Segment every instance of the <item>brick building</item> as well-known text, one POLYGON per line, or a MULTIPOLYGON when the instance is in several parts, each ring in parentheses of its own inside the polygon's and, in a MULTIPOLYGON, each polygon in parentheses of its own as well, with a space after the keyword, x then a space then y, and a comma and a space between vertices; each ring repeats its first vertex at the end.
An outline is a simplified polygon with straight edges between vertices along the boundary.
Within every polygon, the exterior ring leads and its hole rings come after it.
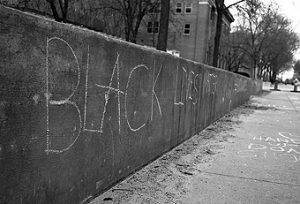
MULTIPOLYGON (((171 9, 168 40, 168 50, 174 54, 195 61, 208 64, 212 64, 212 59, 217 16, 216 8, 214 0, 173 0, 171 3, 171 9)), ((159 12, 153 11, 145 20, 144 26, 141 27, 137 43, 155 47, 159 26, 159 12)), ((222 35, 230 33, 230 25, 234 20, 229 11, 227 11, 223 18, 223 29, 222 35)), ((223 63, 220 61, 220 67, 223 63)), ((220 60, 222 60, 221 56, 220 60)))
MULTIPOLYGON (((212 59, 217 16, 215 0, 171 0, 171 5, 169 29, 168 40, 168 49, 172 54, 198 62, 208 64, 212 64, 212 59)), ((98 10, 98 13, 88 13, 92 8, 97 6, 94 1, 89 0, 85 2, 79 1, 75 1, 70 5, 68 13, 68 20, 77 24, 115 36, 125 38, 124 27, 121 20, 122 16, 112 12, 103 13, 103 10, 98 10), (104 27, 108 25, 109 28, 104 27)), ((144 18, 139 30, 138 37, 136 43, 156 47, 157 36, 159 29, 159 9, 154 9, 144 18)), ((32 11, 38 12, 44 15, 51 15, 51 10, 47 1, 32 0, 25 5, 23 1, 17 0, 0 0, 0 3, 7 2, 4 4, 14 7, 26 9, 32 11)), ((227 35, 230 31, 230 25, 234 19, 228 10, 223 17, 223 27, 222 36, 227 35)), ((221 52, 219 59, 219 67, 225 67, 225 55, 221 52)), ((115 0, 109 0, 113 2, 115 0)))

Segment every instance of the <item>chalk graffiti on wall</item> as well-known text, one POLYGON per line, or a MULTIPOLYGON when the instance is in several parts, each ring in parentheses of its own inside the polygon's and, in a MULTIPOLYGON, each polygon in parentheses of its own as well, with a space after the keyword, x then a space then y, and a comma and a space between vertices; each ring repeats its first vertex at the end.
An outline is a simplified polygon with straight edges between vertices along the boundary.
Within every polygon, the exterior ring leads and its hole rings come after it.
POLYGON ((277 137, 263 137, 261 136, 257 137, 257 136, 253 137, 253 142, 252 142, 248 145, 247 150, 242 150, 238 152, 238 156, 239 155, 243 157, 262 157, 265 159, 271 158, 276 159, 287 159, 292 162, 298 162, 300 159, 300 136, 295 135, 288 132, 279 132, 277 137))
POLYGON ((204 73, 203 85, 204 93, 208 94, 209 95, 215 95, 218 87, 218 81, 217 83, 218 78, 219 77, 215 74, 207 72, 204 73))
MULTIPOLYGON (((46 101, 46 153, 62 153, 70 149, 76 143, 82 132, 88 132, 101 135, 104 131, 106 118, 111 117, 107 114, 109 103, 117 97, 117 119, 118 133, 121 134, 123 124, 122 119, 124 118, 125 123, 131 132, 137 132, 146 126, 148 120, 146 116, 152 121, 154 120, 154 113, 156 109, 159 118, 163 117, 163 110, 157 92, 157 85, 163 71, 163 65, 160 65, 159 69, 152 68, 142 63, 137 65, 130 69, 126 84, 120 84, 120 74, 122 70, 120 63, 121 57, 119 53, 116 53, 115 62, 112 69, 108 84, 103 84, 89 80, 93 73, 90 72, 94 70, 90 65, 91 58, 90 46, 87 46, 86 55, 86 62, 84 62, 85 69, 80 67, 78 56, 70 44, 64 39, 57 37, 52 37, 47 39, 46 46, 46 91, 45 95, 46 101), (71 67, 76 77, 75 86, 71 86, 69 95, 62 97, 60 94, 60 99, 54 99, 55 91, 49 86, 54 84, 55 78, 59 74, 51 74, 51 69, 56 69, 61 70, 65 68, 52 67, 61 65, 49 62, 53 58, 57 59, 57 53, 49 53, 56 49, 50 49, 55 44, 61 44, 66 47, 67 51, 71 53, 69 59, 72 60, 75 67, 71 67), (130 105, 128 99, 132 88, 131 84, 135 82, 134 77, 140 77, 136 74, 140 71, 148 74, 148 78, 151 78, 149 88, 149 95, 146 90, 145 94, 150 104, 149 114, 144 114, 144 120, 137 125, 133 125, 132 121, 139 110, 129 110, 130 105), (61 133, 56 133, 50 119, 51 111, 51 107, 63 107, 68 106, 75 109, 77 114, 72 129, 69 133, 71 138, 65 144, 55 145, 53 139, 59 138, 61 133), (95 100, 95 90, 102 90, 104 98, 99 101, 90 101, 95 100), (84 88, 84 100, 83 104, 79 102, 80 95, 79 86, 82 84, 84 88), (94 104, 99 104, 97 110, 101 114, 96 114, 93 108, 94 104), (129 117, 129 113, 133 112, 133 117, 129 117), (122 90, 122 85, 126 88, 122 90), (93 95, 89 94, 92 90, 93 95), (113 93, 115 97, 111 97, 113 93)), ((198 104, 200 82, 201 78, 197 73, 183 66, 177 68, 176 76, 174 76, 176 87, 174 97, 174 104, 183 106, 190 102, 194 105, 198 104)), ((59 56, 62 58, 65 56, 59 56)))
POLYGON ((75 52, 68 42, 60 38, 56 37, 52 37, 52 38, 47 39, 46 52, 46 91, 45 95, 46 101, 46 129, 47 127, 46 134, 46 150, 44 150, 48 153, 51 152, 56 153, 60 153, 66 151, 72 147, 74 145, 78 138, 80 134, 82 127, 81 113, 79 108, 75 102, 71 101, 71 100, 78 88, 80 81, 80 69, 78 59, 75 53, 75 52), (72 93, 66 98, 62 100, 52 100, 51 98, 51 94, 49 91, 49 60, 48 62, 49 56, 49 49, 50 43, 53 41, 60 41, 60 42, 65 44, 69 48, 72 53, 77 65, 76 68, 78 71, 77 83, 72 93), (77 110, 79 118, 79 127, 74 126, 74 130, 72 134, 73 134, 73 136, 78 128, 77 134, 75 138, 71 144, 64 148, 59 150, 53 149, 51 149, 51 139, 50 134, 51 136, 49 125, 49 105, 57 106, 61 105, 65 105, 65 104, 73 106, 77 110))
POLYGON ((140 64, 142 65, 139 65, 133 68, 130 73, 128 79, 126 87, 125 98, 125 116, 127 124, 131 131, 135 132, 139 130, 144 127, 145 127, 146 123, 146 122, 141 125, 140 127, 134 128, 132 126, 129 121, 128 116, 127 103, 128 105, 127 100, 129 85, 130 82, 133 74, 135 70, 140 69, 147 69, 145 70, 149 71, 149 69, 146 65, 140 64))
POLYGON ((236 78, 235 81, 234 86, 234 90, 235 94, 239 94, 238 93, 247 91, 247 85, 246 80, 245 80, 242 78, 236 78))
POLYGON ((217 80, 218 76, 214 74, 210 74, 207 76, 209 76, 211 83, 210 84, 211 88, 210 89, 212 94, 215 95, 217 88, 217 83, 218 85, 217 80))
MULTIPOLYGON (((103 85, 95 84, 96 86, 107 90, 105 93, 105 102, 103 110, 101 119, 100 128, 99 130, 90 130, 102 133, 103 133, 104 119, 106 114, 107 106, 109 102, 111 90, 117 93, 118 103, 118 123, 119 127, 118 128, 120 134, 121 130, 121 111, 120 98, 120 94, 125 95, 127 94, 120 90, 120 75, 119 58, 119 54, 117 54, 117 57, 108 86, 103 85), (112 87, 113 79, 115 76, 116 74, 117 80, 117 88, 114 88, 112 87)), ((88 74, 86 74, 86 81, 88 81, 88 74)), ((87 87, 86 89, 86 99, 87 97, 87 87)), ((86 111, 85 113, 85 119, 86 117, 86 111)), ((85 130, 89 131, 88 129, 85 130)), ((88 73, 88 68, 87 71, 88 73)), ((129 78, 130 80, 130 75, 129 78)), ((125 99, 126 101, 126 96, 125 99)))
POLYGON ((175 85, 175 89, 174 100, 174 105, 179 106, 183 106, 187 104, 188 102, 192 102, 193 105, 197 105, 200 92, 199 93, 200 81, 201 79, 198 74, 191 70, 190 71, 185 67, 184 66, 180 68, 177 66, 175 79, 176 81, 175 85))
MULTIPOLYGON (((156 85, 159 77, 162 71, 163 67, 162 65, 161 65, 158 73, 155 79, 153 77, 153 84, 151 92, 152 97, 151 104, 151 110, 155 109, 154 108, 154 102, 153 98, 154 96, 157 103, 159 111, 160 116, 162 116, 162 111, 160 103, 156 93, 155 90, 156 85)), ((153 119, 153 111, 151 111, 151 122, 153 119)))
POLYGON ((183 87, 185 83, 183 82, 181 82, 181 85, 179 89, 180 93, 179 91, 179 94, 177 89, 179 82, 180 79, 179 78, 180 76, 179 71, 183 72, 183 73, 185 77, 182 77, 182 80, 186 81, 186 75, 187 77, 186 69, 182 68, 180 70, 178 66, 177 65, 176 74, 176 83, 174 99, 174 105, 184 106, 183 105, 185 104, 183 98, 184 91, 183 87), (177 99, 178 97, 179 95, 179 100, 177 99))
MULTIPOLYGON (((193 89, 195 93, 196 97, 194 98, 193 105, 196 105, 198 102, 198 96, 197 98, 198 94, 198 90, 197 87, 199 87, 199 83, 198 85, 199 81, 199 74, 196 74, 194 78, 193 84, 191 85, 193 85, 193 89)), ((195 74, 193 71, 193 76, 195 74)))

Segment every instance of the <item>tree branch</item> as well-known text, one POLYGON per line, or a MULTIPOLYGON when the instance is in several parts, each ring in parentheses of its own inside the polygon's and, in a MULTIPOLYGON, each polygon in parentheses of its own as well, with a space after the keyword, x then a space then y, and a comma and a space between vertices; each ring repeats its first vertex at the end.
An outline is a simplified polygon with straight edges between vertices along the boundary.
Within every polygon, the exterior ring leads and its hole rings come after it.
POLYGON ((225 9, 229 9, 231 7, 236 5, 245 1, 246 0, 242 0, 238 1, 229 5, 225 7, 225 9))

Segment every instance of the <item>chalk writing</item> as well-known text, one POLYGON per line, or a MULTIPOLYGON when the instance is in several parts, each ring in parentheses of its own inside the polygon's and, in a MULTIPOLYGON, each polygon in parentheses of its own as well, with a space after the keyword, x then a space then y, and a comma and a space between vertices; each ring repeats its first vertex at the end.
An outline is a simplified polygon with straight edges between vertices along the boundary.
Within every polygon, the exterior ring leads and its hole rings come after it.
MULTIPOLYGON (((107 128, 108 123, 113 126, 112 122, 107 122, 108 118, 112 121, 117 121, 117 130, 120 136, 126 125, 133 132, 137 132, 146 126, 149 122, 153 121, 157 113, 157 118, 162 118, 163 112, 161 102, 159 99, 158 90, 164 66, 162 65, 156 65, 152 68, 145 64, 139 64, 130 69, 121 69, 122 57, 118 52, 114 61, 111 65, 111 69, 104 67, 111 72, 106 84, 95 82, 95 77, 88 78, 96 74, 93 72, 103 73, 103 66, 98 69, 93 69, 90 65, 94 65, 89 45, 87 45, 86 53, 82 53, 82 57, 76 55, 75 51, 67 41, 58 37, 52 37, 46 39, 46 93, 44 93, 46 101, 46 146, 45 151, 47 154, 52 153, 62 153, 70 149, 76 142, 82 132, 88 132, 100 135, 109 130, 113 132, 116 128, 107 128), (59 107, 63 109, 70 107, 74 109, 75 119, 70 122, 68 127, 55 130, 55 118, 54 120, 55 111, 59 110, 51 107, 59 107), (143 93, 138 97, 148 97, 142 101, 149 105, 149 114, 145 114, 142 110, 134 109, 140 105, 136 105, 129 104, 129 98, 131 94, 135 94, 139 91, 143 93), (150 80, 148 84, 141 79, 141 83, 147 84, 148 92, 141 88, 138 90, 134 85, 138 82, 132 78, 143 76, 150 80), (74 79, 71 84, 67 84, 61 83, 66 86, 60 87, 59 80, 64 79, 65 75, 60 75, 61 73, 68 74, 69 72, 74 73, 74 79), (52 47, 54 42, 59 46, 66 46, 66 51, 72 53, 67 57, 63 56, 63 52, 57 52, 59 47, 52 47), (112 119, 112 115, 113 111, 109 111, 110 104, 114 104, 115 100, 117 101, 117 111, 116 120, 112 119), (68 67, 65 67, 58 63, 52 63, 62 59, 68 67), (61 136, 66 137, 64 142, 57 141, 61 136), (65 96, 61 96, 67 91, 62 88, 68 88, 70 92, 65 96), (81 76, 83 72, 84 78, 85 82, 81 82, 81 76), (83 62, 83 70, 81 70, 79 62, 83 62), (57 93, 53 87, 59 87, 59 93, 57 93), (80 92, 84 90, 84 95, 81 99, 80 92), (147 74, 139 74, 143 69, 147 74), (141 123, 136 126, 135 124, 137 120, 141 123), (121 72, 127 73, 124 78, 121 72), (79 89, 81 83, 83 88, 79 89), (122 81, 119 80, 122 75, 122 81), (60 97, 58 100, 54 97, 60 97), (60 57, 58 53, 62 53, 60 57), (123 90, 121 82, 123 82, 123 90), (128 74, 127 70, 130 70, 128 74)), ((202 77, 197 73, 188 67, 182 66, 177 66, 176 73, 174 77, 174 105, 179 106, 184 106, 188 104, 196 105, 199 100, 199 96, 203 91, 213 96, 217 90, 217 75, 207 72, 203 73, 202 77), (204 85, 201 91, 199 86, 203 77, 204 85)), ((39 99, 35 96, 34 100, 37 105, 39 99)), ((103 58, 100 64, 108 63, 103 58)), ((133 100, 135 104, 140 100, 133 100)), ((62 116, 61 120, 65 119, 62 116)))
MULTIPOLYGON (((184 67, 181 68, 183 71, 182 75, 183 74, 181 85, 181 99, 185 99, 185 101, 184 102, 188 101, 187 100, 188 91, 187 89, 188 85, 187 87, 188 83, 188 78, 187 69, 184 67), (186 85, 186 90, 185 88, 186 85), (185 94, 185 98, 184 96, 185 94)), ((186 103, 182 103, 184 104, 186 103)))
POLYGON ((235 94, 237 94, 241 92, 245 92, 247 89, 247 85, 246 81, 245 81, 241 78, 235 78, 234 89, 235 94))
POLYGON ((203 85, 204 93, 208 93, 209 95, 211 86, 210 83, 211 81, 210 76, 208 72, 205 72, 204 74, 203 85))
POLYGON ((208 73, 210 72, 206 72, 204 73, 203 86, 204 92, 210 95, 215 95, 215 94, 217 90, 217 80, 218 76, 214 74, 208 73))
POLYGON ((46 96, 45 94, 46 100, 46 118, 47 122, 46 127, 47 125, 46 135, 47 139, 46 141, 47 145, 45 150, 47 153, 51 152, 56 153, 60 153, 65 151, 71 148, 75 143, 80 135, 82 124, 80 109, 79 108, 75 102, 71 101, 71 99, 74 95, 78 88, 80 81, 80 72, 79 63, 77 58, 73 49, 70 45, 69 43, 62 39, 57 37, 54 37, 47 39, 46 52, 46 96), (77 82, 75 87, 71 93, 68 97, 62 100, 56 101, 58 100, 51 100, 51 95, 52 95, 49 91, 49 44, 53 41, 54 41, 56 40, 63 43, 68 46, 68 47, 72 53, 74 58, 76 62, 76 67, 78 71, 77 78, 77 82), (65 104, 73 106, 77 110, 79 122, 79 128, 74 127, 73 136, 78 128, 77 134, 74 138, 73 142, 66 147, 62 149, 52 149, 51 146, 51 137, 49 125, 49 105, 59 106, 61 105, 65 105, 65 104))
POLYGON ((180 69, 177 66, 176 77, 176 81, 174 99, 174 104, 180 106, 184 106, 188 101, 192 101, 192 104, 195 105, 198 103, 199 92, 197 87, 199 86, 199 74, 197 74, 193 71, 188 72, 186 68, 184 66, 180 69), (179 76, 182 76, 181 81, 180 79, 179 81, 179 76), (178 70, 182 70, 181 71, 180 75, 178 70), (178 89, 179 89, 179 93, 178 94, 178 89), (179 88, 178 87, 178 85, 180 85, 179 88), (179 84, 179 82, 180 80, 180 84, 179 84))
POLYGON ((113 69, 109 84, 110 85, 106 86, 96 84, 98 87, 107 89, 107 91, 105 93, 105 103, 102 115, 100 126, 100 133, 103 133, 103 129, 104 119, 106 113, 107 107, 110 97, 110 92, 113 91, 117 93, 118 99, 118 118, 119 130, 119 134, 121 131, 120 114, 120 93, 123 94, 125 93, 122 91, 120 91, 119 82, 119 56, 118 54, 116 62, 113 69), (112 85, 115 74, 117 75, 117 88, 113 88, 112 85))
POLYGON ((154 80, 154 76, 153 79, 152 94, 151 109, 151 122, 153 119, 153 105, 154 107, 153 97, 155 97, 159 110, 160 116, 162 116, 162 112, 159 100, 158 99, 157 95, 155 91, 155 87, 158 79, 162 71, 163 66, 161 66, 157 75, 155 79, 154 80))
POLYGON ((212 88, 210 88, 211 94, 215 95, 214 94, 216 93, 217 87, 217 75, 211 74, 208 75, 210 79, 209 81, 211 81, 210 86, 212 86, 212 88))
POLYGON ((100 132, 100 130, 89 129, 85 126, 87 126, 86 122, 87 120, 87 110, 88 94, 88 82, 89 66, 90 54, 89 47, 88 45, 87 59, 86 70, 85 81, 86 79, 85 88, 85 95, 84 112, 84 118, 83 131, 94 132, 100 132))
POLYGON ((253 137, 253 143, 251 142, 248 146, 247 150, 243 150, 238 152, 239 155, 243 157, 257 157, 263 152, 263 156, 266 160, 268 154, 274 156, 276 160, 278 155, 280 157, 285 156, 291 158, 291 161, 296 162, 298 162, 300 158, 300 150, 299 152, 300 144, 300 140, 299 136, 286 132, 280 132, 278 133, 279 137, 275 138, 271 137, 267 137, 257 136, 253 137))
MULTIPOLYGON (((184 91, 184 84, 186 80, 186 76, 186 69, 182 68, 180 70, 182 70, 184 73, 185 77, 182 77, 183 79, 181 80, 181 85, 179 89, 180 93, 179 94, 179 100, 177 103, 177 98, 178 90, 177 92, 178 86, 179 76, 179 68, 177 65, 176 78, 176 84, 175 88, 174 103, 175 105, 179 105, 183 106, 185 104, 183 99, 185 98, 183 97, 184 91), (185 80, 183 80, 184 79, 185 79, 185 80)), ((180 75, 181 76, 182 76, 182 74, 180 75)))
MULTIPOLYGON (((195 93, 195 97, 192 97, 197 99, 193 101, 193 105, 196 105, 198 102, 198 92, 197 85, 198 87, 197 80, 199 76, 199 74, 196 74, 194 78, 193 87, 193 92, 195 93)), ((193 73, 194 75, 194 72, 193 73)))
POLYGON ((130 123, 128 118, 127 103, 128 90, 131 79, 133 74, 137 69, 141 69, 142 68, 148 70, 150 69, 145 65, 141 64, 142 65, 138 65, 132 69, 129 75, 129 76, 126 87, 125 98, 125 116, 128 126, 132 132, 133 130, 134 132, 139 130, 145 126, 146 124, 146 122, 141 125, 141 126, 137 128, 133 128, 130 123))
MULTIPOLYGON (((110 79, 107 85, 103 85, 98 83, 90 84, 89 80, 90 68, 89 66, 90 62, 90 48, 88 45, 87 48, 85 78, 84 91, 85 89, 83 109, 83 117, 79 107, 74 99, 75 94, 78 90, 81 78, 81 72, 78 58, 76 55, 74 50, 68 42, 58 37, 47 38, 46 49, 46 92, 44 95, 46 99, 46 146, 45 153, 61 153, 67 151, 76 143, 82 131, 96 133, 100 134, 104 132, 104 122, 106 115, 111 93, 116 93, 118 103, 117 107, 118 111, 118 132, 121 133, 121 96, 124 96, 124 116, 129 129, 134 132, 135 132, 146 126, 146 121, 138 127, 134 128, 129 120, 128 113, 128 100, 129 86, 132 81, 132 78, 135 72, 139 69, 143 69, 148 72, 152 71, 152 69, 143 64, 137 65, 130 71, 126 85, 125 91, 121 91, 120 78, 120 56, 118 53, 116 58, 110 79), (52 99, 54 93, 51 93, 49 84, 53 83, 54 78, 49 75, 49 53, 50 47, 54 41, 57 43, 61 43, 66 46, 70 51, 75 62, 74 68, 76 70, 76 85, 71 89, 71 93, 62 99, 58 100, 52 99), (76 108, 78 124, 74 125, 70 134, 72 137, 72 141, 61 148, 55 148, 51 142, 53 137, 57 138, 59 135, 53 135, 56 131, 52 131, 49 118, 50 112, 50 106, 62 106, 64 105, 68 105, 76 108), (104 95, 104 103, 100 118, 99 119, 100 123, 98 127, 93 128, 95 120, 91 120, 91 127, 88 128, 88 118, 89 90, 93 87, 97 87, 105 90, 104 95), (113 87, 113 81, 117 82, 116 87, 113 87)), ((162 110, 160 102, 156 92, 156 88, 158 80, 163 70, 163 66, 161 66, 158 72, 155 76, 154 73, 151 88, 151 122, 154 117, 154 104, 157 104, 159 116, 162 117, 162 110)), ((58 54, 54 53, 53 58, 55 57, 59 59, 65 56, 55 56, 58 54)), ((135 109, 133 112, 134 116, 138 113, 135 109)), ((56 67, 58 69, 62 70, 64 68, 56 67)))

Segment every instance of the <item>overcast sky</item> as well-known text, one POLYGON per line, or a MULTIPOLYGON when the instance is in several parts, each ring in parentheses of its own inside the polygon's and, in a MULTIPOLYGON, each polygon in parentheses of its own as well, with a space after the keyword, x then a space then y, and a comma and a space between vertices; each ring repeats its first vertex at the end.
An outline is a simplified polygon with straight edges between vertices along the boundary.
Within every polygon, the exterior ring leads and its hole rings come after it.
MULTIPOLYGON (((267 4, 270 2, 275 2, 278 4, 279 8, 279 12, 285 16, 292 21, 292 27, 296 33, 297 32, 300 36, 300 0, 262 0, 263 2, 267 4)), ((225 0, 225 4, 228 5, 238 1, 239 0, 225 0)), ((300 50, 298 50, 297 54, 295 57, 298 59, 300 59, 300 50)))

